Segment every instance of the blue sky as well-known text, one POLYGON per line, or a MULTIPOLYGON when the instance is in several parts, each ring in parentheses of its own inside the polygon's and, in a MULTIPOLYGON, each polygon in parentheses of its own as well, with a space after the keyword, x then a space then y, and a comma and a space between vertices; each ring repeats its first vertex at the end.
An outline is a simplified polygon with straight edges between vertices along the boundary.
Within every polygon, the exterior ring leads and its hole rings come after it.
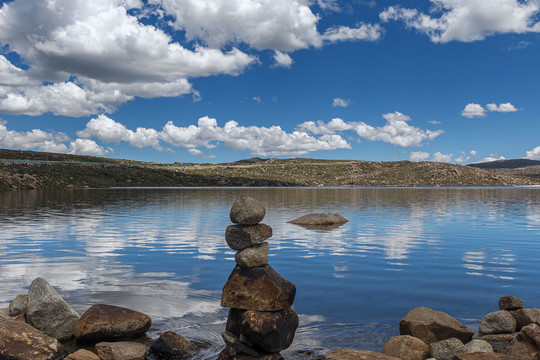
POLYGON ((0 3, 0 147, 167 162, 225 162, 251 157, 303 157, 381 161, 404 160, 444 161, 464 164, 502 158, 540 159, 540 65, 540 0, 424 0, 412 1, 368 0, 147 0, 13 0, 0 3))

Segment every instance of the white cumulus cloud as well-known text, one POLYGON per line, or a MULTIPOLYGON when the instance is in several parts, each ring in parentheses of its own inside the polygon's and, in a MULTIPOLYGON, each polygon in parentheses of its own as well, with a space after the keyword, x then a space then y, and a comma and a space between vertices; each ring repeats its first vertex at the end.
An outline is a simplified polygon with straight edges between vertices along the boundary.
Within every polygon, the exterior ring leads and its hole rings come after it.
POLYGON ((349 99, 335 98, 333 100, 332 106, 335 107, 348 107, 351 103, 351 101, 349 99))
POLYGON ((437 152, 433 154, 433 161, 438 162, 444 162, 448 163, 452 161, 453 155, 454 154, 444 154, 440 152, 437 152))
POLYGON ((428 159, 430 155, 428 152, 416 151, 418 152, 411 152, 409 157, 411 161, 424 161, 428 159))
POLYGON ((527 159, 536 160, 540 160, 540 146, 538 146, 536 147, 530 151, 527 151, 526 153, 526 157, 527 159))
POLYGON ((473 103, 468 103, 470 104, 467 104, 463 111, 462 110, 461 116, 469 118, 473 118, 484 117, 486 116, 486 110, 482 105, 473 103))
POLYGON ((274 55, 275 65, 276 67, 280 67, 289 68, 293 65, 293 60, 290 55, 289 55, 278 50, 276 50, 274 55))
POLYGON ((536 0, 430 0, 432 5, 430 14, 426 14, 416 9, 393 6, 386 8, 380 15, 380 19, 384 22, 395 20, 403 21, 407 27, 415 29, 427 35, 434 42, 444 43, 452 41, 470 42, 484 39, 488 36, 496 34, 521 34, 530 32, 535 33, 540 32, 540 23, 537 18, 540 13, 540 2, 536 0))
POLYGON ((503 156, 496 157, 498 156, 494 154, 490 154, 490 156, 482 158, 478 163, 489 162, 491 162, 501 160, 505 160, 507 159, 503 156))
POLYGON ((495 104, 496 103, 488 104, 486 106, 487 110, 491 111, 492 112, 500 112, 504 113, 511 112, 515 112, 519 111, 514 105, 509 102, 507 103, 503 103, 499 105, 495 104))
POLYGON ((102 156, 107 154, 111 152, 111 150, 98 145, 95 141, 87 139, 75 139, 77 140, 70 142, 68 154, 84 155, 97 156, 102 156))

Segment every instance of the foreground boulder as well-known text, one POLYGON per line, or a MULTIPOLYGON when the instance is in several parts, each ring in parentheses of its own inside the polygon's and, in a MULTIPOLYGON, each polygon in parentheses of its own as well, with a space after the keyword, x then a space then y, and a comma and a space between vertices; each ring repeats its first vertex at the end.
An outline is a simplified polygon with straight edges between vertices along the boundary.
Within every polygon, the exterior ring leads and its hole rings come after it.
POLYGON ((379 353, 368 351, 363 350, 347 349, 342 349, 338 350, 332 351, 327 352, 324 358, 326 360, 401 360, 397 357, 391 356, 379 353))
POLYGON ((46 334, 61 341, 66 340, 72 337, 74 329, 80 315, 72 309, 69 306, 49 283, 45 279, 38 277, 31 283, 28 294, 28 299, 27 320, 29 324, 42 331, 46 334))
POLYGON ((223 289, 221 301, 221 306, 240 309, 248 309, 260 311, 277 311, 287 309, 291 307, 294 301, 296 290, 295 285, 282 277, 269 265, 245 269, 237 265, 229 277, 223 289))
POLYGON ((419 307, 410 310, 400 322, 399 326, 400 330, 400 335, 410 335, 420 339, 428 345, 434 342, 444 340, 454 337, 465 343, 469 342, 475 333, 469 329, 464 325, 449 315, 443 312, 433 310, 426 307, 419 307))
POLYGON ((102 342, 95 345, 95 347, 99 357, 102 360, 145 360, 147 351, 146 346, 138 343, 132 342, 102 342))
POLYGON ((488 314, 483 317, 480 323, 479 328, 479 334, 493 334, 512 333, 516 331, 516 321, 510 312, 505 310, 494 312, 488 314))
POLYGON ((268 353, 276 353, 289 347, 293 342, 295 331, 299 324, 299 319, 293 308, 283 310, 272 312, 265 312, 250 310, 231 309, 229 313, 226 329, 236 336, 242 335, 248 342, 268 353))
POLYGON ((382 348, 381 353, 388 355, 397 357, 403 360, 423 360, 427 359, 429 354, 429 350, 428 345, 419 339, 408 335, 402 335, 391 338, 382 348))
POLYGON ((116 306, 102 304, 98 304, 92 306, 85 312, 77 323, 75 327, 74 335, 76 340, 82 342, 96 342, 105 340, 124 339, 133 338, 144 334, 151 327, 151 318, 146 314, 125 308, 116 306))
POLYGON ((175 333, 171 331, 166 331, 155 341, 150 350, 153 354, 157 355, 158 359, 173 359, 177 360, 181 359, 185 359, 189 357, 189 352, 193 350, 193 346, 183 337, 179 334, 175 333))
POLYGON ((13 360, 59 360, 64 358, 68 354, 65 348, 60 344, 58 340, 45 334, 26 323, 17 321, 9 321, 0 326, 0 359, 13 360))

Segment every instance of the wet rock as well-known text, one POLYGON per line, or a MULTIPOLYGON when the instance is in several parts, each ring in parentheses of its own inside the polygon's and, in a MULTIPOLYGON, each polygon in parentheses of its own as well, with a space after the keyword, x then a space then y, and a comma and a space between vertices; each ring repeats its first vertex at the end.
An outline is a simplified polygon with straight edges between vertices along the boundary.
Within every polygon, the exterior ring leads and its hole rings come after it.
POLYGON ((519 331, 524 327, 530 324, 535 323, 540 326, 540 309, 536 308, 531 308, 529 309, 520 309, 511 311, 512 316, 516 319, 516 330, 519 331))
POLYGON ((500 310, 507 310, 509 311, 514 310, 523 309, 524 305, 522 300, 516 297, 512 296, 504 296, 499 299, 499 306, 500 310))
POLYGON ((293 308, 283 310, 272 312, 265 312, 250 310, 231 309, 229 313, 226 329, 239 337, 243 337, 249 343, 250 343, 266 352, 273 353, 281 351, 289 347, 293 341, 295 332, 299 324, 299 319, 293 308))
POLYGON ((17 316, 21 314, 25 314, 27 310, 28 304, 28 295, 19 295, 10 303, 9 308, 9 315, 12 316, 17 316))
POLYGON ((60 344, 58 340, 45 334, 26 323, 17 321, 7 321, 0 328, 0 359, 13 360, 59 360, 67 356, 67 350, 60 344))
POLYGON ((38 277, 31 283, 28 294, 28 299, 27 320, 29 324, 42 331, 46 334, 61 341, 66 340, 72 337, 74 329, 80 315, 72 309, 69 306, 49 283, 45 279, 38 277))
POLYGON ((505 349, 516 337, 517 333, 511 334, 501 334, 479 335, 475 335, 475 338, 478 339, 483 340, 489 343, 492 347, 495 353, 502 353, 505 349))
POLYGON ((429 345, 429 349, 430 355, 438 360, 452 360, 455 355, 463 352, 464 345, 462 341, 456 338, 450 338, 445 340, 434 342, 429 345))
POLYGON ((100 359, 97 355, 90 351, 83 349, 81 349, 71 354, 67 357, 66 356, 65 360, 100 360, 100 359))
POLYGON ((271 237, 272 235, 272 228, 265 224, 260 224, 251 226, 239 225, 229 225, 226 229, 225 237, 228 245, 231 249, 239 251, 257 244, 271 237))
POLYGON ((494 352, 492 346, 486 341, 485 340, 473 339, 463 347, 463 349, 462 353, 470 353, 481 352, 492 353, 494 352))
POLYGON ((488 314, 483 317, 480 323, 479 328, 479 334, 495 334, 512 333, 516 331, 516 321, 510 312, 505 310, 494 312, 488 314))
POLYGON ((267 242, 263 242, 245 249, 236 253, 235 258, 237 264, 244 268, 248 268, 262 266, 266 265, 268 263, 269 249, 269 245, 267 242))
POLYGON ((422 360, 427 359, 429 354, 429 350, 428 345, 421 340, 417 338, 407 335, 400 335, 392 338, 386 342, 381 351, 381 353, 388 355, 397 357, 403 360, 422 360))
POLYGON ((228 349, 224 349, 219 355, 217 360, 284 360, 284 358, 279 353, 269 354, 262 354, 257 356, 253 356, 246 354, 241 353, 237 354, 231 354, 226 350, 228 349))
POLYGON ((321 213, 314 213, 312 214, 308 214, 288 222, 290 223, 300 225, 326 225, 339 224, 343 224, 349 221, 339 214, 321 213))
POLYGON ((143 313, 125 308, 116 306, 101 304, 96 304, 91 307, 85 312, 77 323, 75 327, 74 335, 76 340, 82 342, 96 342, 104 340, 123 339, 133 338, 143 334, 151 327, 151 318, 147 315, 143 313))
POLYGON ((194 349, 191 344, 183 337, 179 334, 175 333, 171 331, 166 331, 157 339, 151 347, 151 352, 157 355, 159 359, 175 359, 173 360, 185 359, 189 357, 189 352, 194 349))
POLYGON ((433 342, 444 340, 454 337, 465 343, 470 341, 474 333, 464 325, 449 315, 443 312, 437 311, 424 307, 419 307, 410 310, 400 322, 400 335, 410 335, 420 339, 429 345, 433 342))
POLYGON ((238 224, 245 225, 253 225, 257 224, 264 219, 266 213, 266 209, 262 203, 255 199, 247 196, 241 196, 234 202, 230 212, 230 218, 231 222, 238 224))
POLYGON ((95 347, 99 357, 102 360, 145 360, 146 357, 147 347, 139 343, 131 342, 99 342, 95 347))
POLYGON ((470 354, 457 354, 454 358, 454 360, 523 360, 518 357, 494 353, 472 353, 470 354))
POLYGON ((260 352, 250 345, 246 344, 242 341, 240 341, 239 336, 235 334, 230 331, 226 331, 221 335, 226 345, 226 348, 230 354, 243 353, 252 356, 259 356, 260 352))
POLYGON ((262 311, 275 311, 287 309, 291 307, 294 301, 296 290, 295 285, 283 278, 269 265, 245 269, 237 265, 229 277, 223 289, 221 301, 221 306, 240 309, 248 309, 262 311))
POLYGON ((339 349, 341 350, 330 351, 325 354, 324 360, 401 360, 397 357, 391 356, 379 353, 368 351, 363 350, 347 349, 339 349))

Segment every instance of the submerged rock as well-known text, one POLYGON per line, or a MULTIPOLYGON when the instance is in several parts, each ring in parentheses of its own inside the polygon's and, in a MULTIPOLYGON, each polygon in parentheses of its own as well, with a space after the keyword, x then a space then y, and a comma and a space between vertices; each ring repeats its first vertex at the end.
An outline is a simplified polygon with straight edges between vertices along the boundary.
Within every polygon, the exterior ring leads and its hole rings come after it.
POLYGON ((31 283, 28 294, 28 302, 27 317, 28 323, 48 335, 62 341, 71 338, 76 324, 80 315, 72 309, 69 306, 49 283, 45 279, 38 277, 31 283))
POLYGON ((312 214, 305 215, 289 222, 290 223, 300 225, 326 225, 343 224, 349 221, 339 214, 321 213, 314 213, 312 214))
POLYGON ((401 335, 410 335, 418 338, 429 345, 433 342, 444 340, 454 337, 465 343, 469 342, 475 333, 451 316, 443 312, 433 310, 426 307, 418 307, 410 310, 400 322, 399 326, 401 335))
POLYGON ((145 333, 151 327, 151 318, 146 314, 126 308, 116 306, 101 304, 96 304, 91 307, 85 312, 77 323, 75 329, 75 340, 82 342, 96 342, 105 340, 122 339, 127 339, 139 336, 145 333))
POLYGON ((0 359, 19 360, 59 360, 68 355, 66 349, 62 346, 58 340, 43 333, 30 325, 23 322, 15 321, 9 321, 0 326, 0 359))
POLYGON ((295 285, 282 277, 269 265, 245 269, 237 265, 229 277, 223 289, 221 301, 221 306, 240 309, 248 309, 262 311, 275 311, 287 309, 291 307, 294 301, 296 290, 295 285))

